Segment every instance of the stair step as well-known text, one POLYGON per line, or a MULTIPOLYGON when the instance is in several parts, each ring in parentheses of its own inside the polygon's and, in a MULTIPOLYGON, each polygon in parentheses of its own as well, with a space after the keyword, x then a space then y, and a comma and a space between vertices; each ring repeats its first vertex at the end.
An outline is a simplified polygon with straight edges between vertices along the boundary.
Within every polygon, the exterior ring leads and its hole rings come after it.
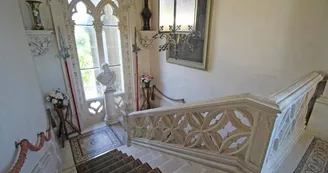
POLYGON ((106 167, 96 172, 97 173, 107 173, 117 169, 135 160, 134 159, 132 156, 128 156, 130 157, 125 158, 110 165, 109 165, 106 167))
POLYGON ((145 150, 143 149, 132 146, 130 147, 129 147, 125 150, 120 150, 123 152, 129 154, 127 155, 132 155, 139 152, 145 150))
POLYGON ((159 154, 161 153, 155 152, 157 151, 153 151, 139 158, 143 163, 148 162, 161 155, 159 154))
POLYGON ((161 171, 163 173, 172 173, 178 169, 182 166, 188 162, 186 162, 177 158, 173 158, 171 159, 165 163, 158 167, 161 171))
POLYGON ((110 172, 111 173, 126 173, 140 166, 141 164, 142 166, 142 162, 138 159, 136 160, 135 160, 126 164, 123 166, 110 172))
POLYGON ((186 163, 188 164, 185 164, 181 167, 175 171, 173 172, 176 173, 201 173, 206 171, 206 169, 204 168, 200 166, 202 165, 196 164, 192 164, 186 163))
POLYGON ((163 173, 157 168, 153 169, 150 171, 146 173, 163 173))
POLYGON ((127 173, 146 173, 152 170, 152 168, 148 165, 150 164, 145 163, 132 170, 127 173))
POLYGON ((159 157, 152 159, 154 160, 149 161, 148 164, 153 168, 157 167, 168 161, 169 159, 162 155, 158 156, 159 157))
POLYGON ((119 146, 117 149, 117 150, 122 151, 123 151, 128 148, 130 148, 126 145, 121 145, 123 146, 119 146))
POLYGON ((134 158, 138 158, 146 155, 151 151, 148 150, 140 150, 139 152, 132 154, 131 154, 134 158))
POLYGON ((113 164, 123 159, 128 157, 127 154, 122 154, 122 155, 114 157, 101 163, 100 163, 97 165, 91 168, 90 168, 83 172, 84 173, 93 173, 98 171, 104 168, 109 165, 113 164))
POLYGON ((206 170, 200 173, 227 173, 229 172, 223 171, 212 169, 208 169, 210 170, 206 170))
POLYGON ((123 153, 122 152, 117 150, 116 148, 115 150, 113 150, 107 153, 100 156, 89 161, 85 164, 83 164, 83 163, 77 166, 76 168, 78 172, 82 172, 99 164, 115 156, 123 155, 123 153))

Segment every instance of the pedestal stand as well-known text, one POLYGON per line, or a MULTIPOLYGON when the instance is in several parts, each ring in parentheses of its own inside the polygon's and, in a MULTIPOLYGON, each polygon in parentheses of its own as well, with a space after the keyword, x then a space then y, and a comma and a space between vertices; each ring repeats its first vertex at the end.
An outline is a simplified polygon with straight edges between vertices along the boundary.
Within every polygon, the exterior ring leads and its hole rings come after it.
POLYGON ((114 94, 116 90, 114 89, 107 89, 104 93, 104 101, 106 113, 104 120, 107 125, 109 125, 114 124, 119 122, 119 115, 117 113, 115 106, 115 98, 114 94))

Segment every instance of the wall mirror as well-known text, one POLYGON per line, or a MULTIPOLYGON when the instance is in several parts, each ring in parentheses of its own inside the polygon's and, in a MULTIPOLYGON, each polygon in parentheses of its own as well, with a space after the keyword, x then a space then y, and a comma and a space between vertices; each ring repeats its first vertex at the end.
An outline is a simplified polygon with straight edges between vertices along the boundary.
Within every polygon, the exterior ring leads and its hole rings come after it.
POLYGON ((185 66, 199 69, 206 70, 207 54, 208 43, 209 33, 209 24, 211 12, 211 0, 159 0, 159 33, 165 34, 166 42, 165 44, 160 46, 160 50, 166 50, 167 54, 167 62, 185 66))

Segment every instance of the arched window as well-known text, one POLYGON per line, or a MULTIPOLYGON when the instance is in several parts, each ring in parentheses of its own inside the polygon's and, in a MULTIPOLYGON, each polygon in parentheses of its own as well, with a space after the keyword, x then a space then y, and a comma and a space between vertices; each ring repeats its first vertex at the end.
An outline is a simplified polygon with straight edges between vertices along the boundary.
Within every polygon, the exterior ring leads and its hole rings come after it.
POLYGON ((102 63, 108 63, 112 71, 116 72, 116 80, 115 87, 117 92, 124 92, 121 45, 120 34, 118 27, 118 19, 113 14, 114 12, 112 7, 108 4, 102 7, 97 6, 101 0, 85 0, 77 3, 71 7, 72 13, 71 19, 74 21, 75 39, 80 68, 81 75, 84 93, 86 100, 102 97, 103 93, 101 84, 96 80, 96 76, 100 73, 100 68, 102 63), (102 11, 100 16, 97 11, 102 11), (86 4, 83 2, 89 2, 86 4))

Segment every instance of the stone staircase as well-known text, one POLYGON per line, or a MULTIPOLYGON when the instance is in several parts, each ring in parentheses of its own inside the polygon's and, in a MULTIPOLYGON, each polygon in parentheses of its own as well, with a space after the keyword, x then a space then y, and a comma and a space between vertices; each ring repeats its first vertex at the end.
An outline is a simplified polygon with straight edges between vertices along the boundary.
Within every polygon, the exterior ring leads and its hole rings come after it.
POLYGON ((162 173, 218 173, 222 173, 222 171, 220 171, 195 163, 176 157, 169 155, 164 154, 160 152, 146 148, 135 145, 128 147, 125 145, 120 147, 117 149, 135 158, 137 158, 143 163, 148 163, 150 167, 154 168, 158 168, 162 173))
MULTIPOLYGON (((190 162, 183 159, 168 155, 152 150, 138 146, 134 146, 128 147, 124 145, 110 152, 93 159, 83 164, 77 166, 76 169, 78 173, 143 173, 218 173, 219 171, 199 164, 190 162)), ((222 171, 219 172, 222 173, 222 171)))
POLYGON ((93 159, 81 164, 76 167, 77 172, 80 173, 134 173, 161 173, 158 168, 152 169, 148 163, 143 163, 139 160, 141 159, 136 159, 132 156, 131 155, 129 156, 125 153, 116 149, 114 150, 109 152, 93 159))

